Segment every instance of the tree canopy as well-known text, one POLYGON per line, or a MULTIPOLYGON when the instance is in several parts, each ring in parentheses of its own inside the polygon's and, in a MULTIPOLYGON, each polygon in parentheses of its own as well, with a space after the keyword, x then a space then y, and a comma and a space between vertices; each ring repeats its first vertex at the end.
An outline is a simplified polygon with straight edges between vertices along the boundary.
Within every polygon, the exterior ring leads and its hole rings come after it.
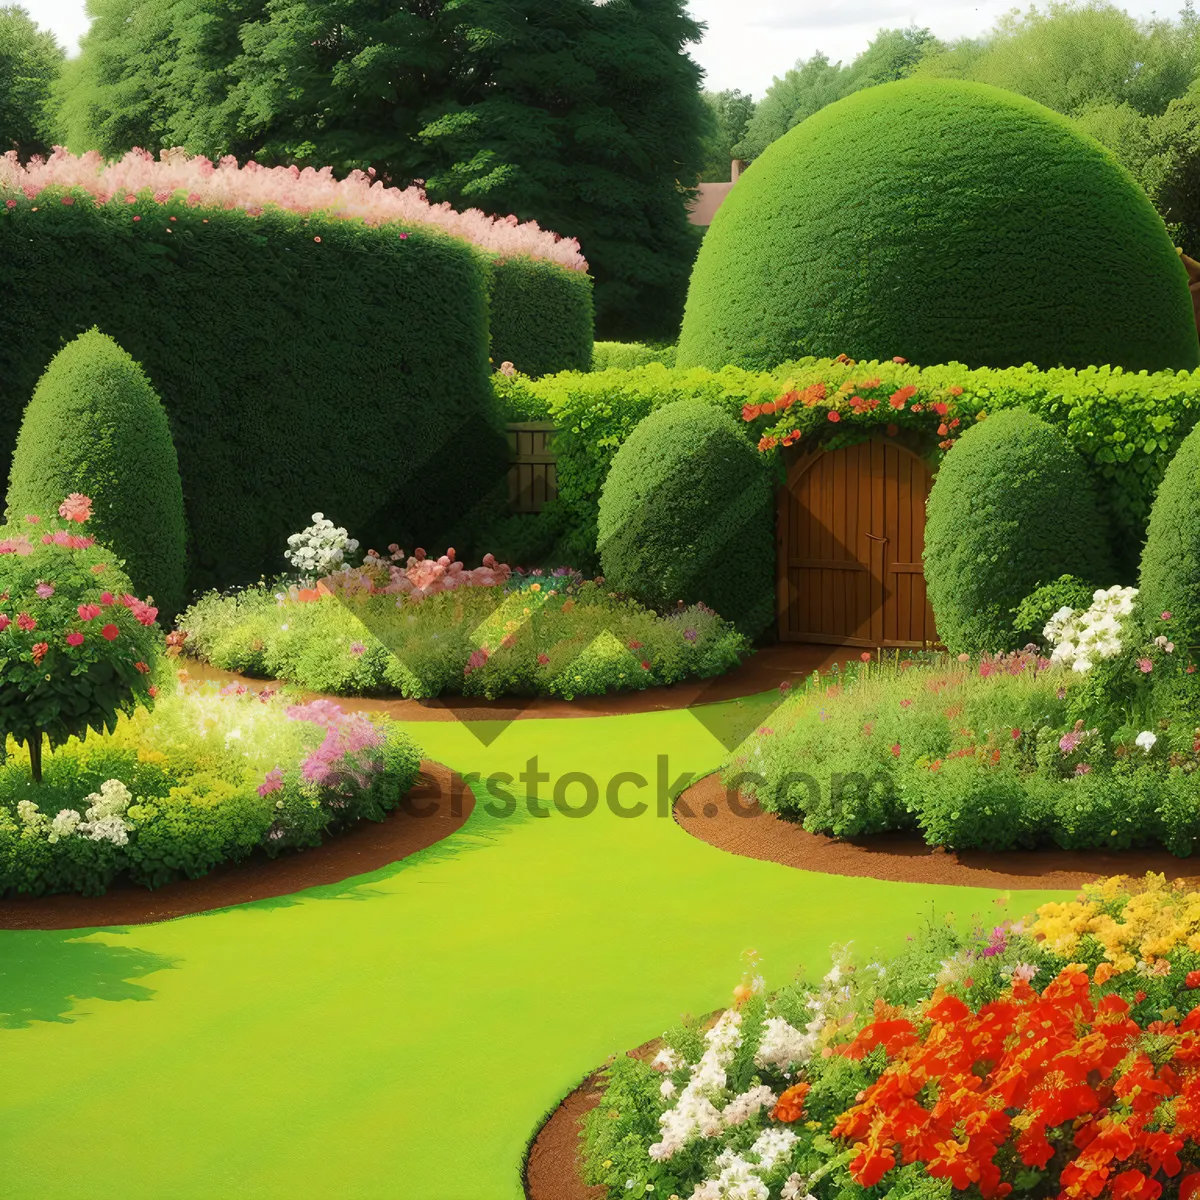
POLYGON ((53 85, 62 68, 65 53, 51 32, 40 29, 25 9, 19 6, 0 6, 0 154, 14 149, 23 161, 33 154, 46 152, 53 138, 54 120, 51 99, 53 85))
POLYGON ((700 182, 725 182, 729 180, 732 160, 738 156, 733 151, 745 136, 747 126, 754 114, 756 106, 753 98, 737 89, 727 89, 720 92, 704 91, 703 97, 712 117, 713 124, 711 132, 705 137, 705 160, 700 177, 700 182))

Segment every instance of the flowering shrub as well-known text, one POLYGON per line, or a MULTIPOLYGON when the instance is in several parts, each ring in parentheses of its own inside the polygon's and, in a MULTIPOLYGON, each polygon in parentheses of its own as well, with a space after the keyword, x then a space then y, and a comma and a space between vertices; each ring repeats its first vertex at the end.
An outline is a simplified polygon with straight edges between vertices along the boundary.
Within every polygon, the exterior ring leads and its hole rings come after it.
POLYGON ((930 923, 894 960, 870 962, 836 949, 832 969, 818 982, 800 981, 769 996, 760 977, 737 986, 734 1005, 704 1027, 692 1021, 666 1033, 662 1050, 649 1062, 619 1057, 610 1069, 605 1097, 587 1121, 585 1177, 616 1197, 661 1195, 699 1200, 844 1200, 861 1194, 946 1196, 963 1191, 989 1199, 1019 1192, 1068 1200, 1155 1200, 1165 1192, 1190 1198, 1200 1179, 1200 955, 1180 942, 1157 939, 1158 959, 1133 967, 1103 959, 1087 925, 1099 910, 1138 929, 1169 907, 1200 912, 1200 896, 1149 878, 1144 891, 1122 879, 1101 882, 1074 903, 1087 916, 1063 918, 1070 905, 1046 904, 1037 914, 964 933, 930 923), (1054 938, 1066 923, 1073 936, 1054 938))
POLYGON ((370 172, 353 171, 343 180, 335 180, 331 168, 264 167, 250 160, 240 167, 232 155, 215 164, 203 156, 190 157, 181 149, 164 150, 157 161, 149 152, 133 148, 119 161, 108 163, 94 150, 78 157, 57 146, 47 160, 36 157, 23 167, 13 151, 0 157, 0 193, 21 194, 32 201, 47 187, 82 188, 103 203, 148 192, 161 204, 182 193, 189 204, 241 209, 258 216, 268 205, 301 213, 319 212, 376 224, 395 222, 433 226, 493 252, 543 259, 577 271, 588 270, 576 239, 563 239, 531 222, 520 222, 515 216, 493 217, 475 208, 457 213, 448 203, 430 204, 419 186, 400 189, 386 186, 370 172))
POLYGON ((118 560, 83 530, 91 514, 91 501, 75 493, 63 500, 55 519, 31 514, 0 529, 0 697, 0 733, 30 747, 32 778, 40 780, 43 736, 53 749, 72 737, 84 737, 89 730, 112 730, 118 714, 152 702, 156 690, 150 675, 161 649, 162 635, 156 624, 157 609, 136 598, 118 560))
POLYGON ((1045 638, 1052 646, 1051 661, 1081 673, 1089 671, 1097 659, 1113 657, 1121 652, 1124 620, 1133 611, 1137 588, 1115 585, 1105 590, 1095 590, 1091 605, 1085 609, 1075 610, 1065 606, 1053 613, 1043 632, 1045 638))
MULTIPOLYGON (((1073 849, 1161 844, 1180 856, 1192 853, 1200 837, 1200 730, 1188 714, 1161 707, 1130 713, 1097 701, 1092 672, 1083 677, 1030 650, 1003 656, 874 662, 799 689, 735 750, 725 768, 725 779, 756 798, 763 808, 803 822, 805 828, 845 837, 901 830, 919 832, 930 845, 995 850, 1051 844, 1073 849)), ((1140 679, 1150 678, 1134 665, 1129 669, 1140 679)))
POLYGON ((302 531, 288 537, 285 558, 302 576, 323 575, 342 565, 347 554, 356 551, 360 543, 349 537, 345 528, 337 527, 321 513, 317 512, 312 515, 313 524, 302 531))
POLYGON ((199 876, 221 862, 242 860, 257 848, 272 856, 289 847, 317 845, 327 834, 359 818, 380 819, 409 791, 419 769, 420 753, 410 739, 386 719, 346 713, 328 700, 298 705, 272 689, 188 685, 166 696, 153 711, 143 709, 118 721, 111 732, 83 741, 70 740, 47 762, 44 782, 33 786, 21 754, 0 769, 0 893, 77 891, 97 895, 121 877, 155 888, 181 875, 199 876))

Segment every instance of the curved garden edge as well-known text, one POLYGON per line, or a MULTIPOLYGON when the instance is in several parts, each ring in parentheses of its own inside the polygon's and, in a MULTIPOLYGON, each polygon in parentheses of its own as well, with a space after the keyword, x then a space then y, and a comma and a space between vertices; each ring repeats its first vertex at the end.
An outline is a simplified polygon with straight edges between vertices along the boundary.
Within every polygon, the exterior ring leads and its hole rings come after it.
MULTIPOLYGON (((471 721, 611 716, 683 709, 699 705, 741 699, 777 688, 783 683, 796 687, 815 671, 828 671, 831 666, 857 656, 850 647, 790 643, 764 647, 724 675, 643 689, 579 697, 569 701, 555 697, 503 697, 490 700, 483 697, 444 696, 425 700, 304 693, 308 697, 352 704, 356 710, 381 713, 402 721, 471 721)), ((282 686, 295 686, 282 681, 253 678, 211 666, 202 660, 179 655, 176 664, 194 680, 245 684, 254 688, 277 682, 282 686)))
POLYGON ((178 880, 153 890, 123 883, 96 897, 68 894, 0 899, 0 929, 54 930, 151 923, 290 894, 315 886, 330 885, 383 867, 432 846, 463 826, 473 810, 475 798, 460 776, 442 764, 422 760, 419 776, 403 801, 380 822, 362 820, 318 845, 268 859, 260 850, 241 863, 223 865, 198 878, 178 880))
POLYGON ((1179 858, 1162 849, 1115 851, 1096 850, 1076 851, 1051 847, 1028 851, 948 851, 927 845, 917 834, 881 834, 852 839, 839 839, 806 831, 800 825, 765 812, 741 794, 729 796, 717 771, 697 781, 678 796, 672 812, 676 821, 687 833, 723 851, 812 872, 899 882, 1004 889, 1071 889, 1110 875, 1142 876, 1148 871, 1200 884, 1200 863, 1191 871, 1192 860, 1179 858))

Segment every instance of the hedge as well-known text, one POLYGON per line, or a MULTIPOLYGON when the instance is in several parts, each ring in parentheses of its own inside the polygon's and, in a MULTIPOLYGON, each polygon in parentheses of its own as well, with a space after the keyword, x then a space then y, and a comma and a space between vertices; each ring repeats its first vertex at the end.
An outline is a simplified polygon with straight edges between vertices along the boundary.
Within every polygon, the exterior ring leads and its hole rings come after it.
MULTIPOLYGON (((806 358, 769 372, 668 368, 656 363, 626 371, 561 374, 532 382, 519 376, 504 382, 500 402, 525 418, 543 417, 555 421, 559 500, 546 508, 542 518, 560 531, 555 558, 584 569, 598 569, 595 551, 597 501, 613 455, 638 422, 655 408, 689 396, 707 399, 741 415, 743 407, 775 400, 789 383, 799 389, 825 384, 826 399, 809 407, 799 403, 787 414, 802 431, 802 444, 840 445, 859 440, 892 422, 930 425, 925 451, 938 458, 936 423, 929 406, 950 401, 957 409, 958 433, 980 414, 1014 406, 1026 407, 1059 429, 1082 458, 1109 527, 1117 579, 1134 581, 1146 526, 1156 489, 1176 449, 1200 417, 1200 372, 1135 373, 1107 367, 1041 371, 1034 367, 968 369, 956 363, 923 368, 905 364, 806 358), (875 394, 885 397, 881 408, 857 413, 849 403, 859 384, 872 378, 880 380, 875 394), (886 397, 903 387, 915 389, 903 413, 892 409, 886 397), (830 409, 836 409, 839 422, 828 420, 830 409)), ((745 423, 746 435, 756 441, 760 432, 756 423, 745 423)))
POLYGON ((283 567, 283 540, 322 510, 363 538, 438 545, 451 525, 503 480, 507 453, 488 379, 486 266, 476 248, 439 232, 325 218, 272 209, 260 213, 189 206, 182 197, 159 204, 146 192, 129 204, 121 193, 102 206, 84 191, 53 189, 0 206, 0 260, 4 265, 0 326, 0 467, 6 474, 19 420, 39 376, 63 344, 96 324, 141 364, 167 409, 178 454, 190 535, 189 585, 193 588, 234 583, 283 567))
POLYGON ((494 368, 510 361, 518 371, 533 377, 565 370, 588 370, 592 362, 594 325, 593 284, 590 274, 527 256, 499 257, 490 262, 489 316, 491 357, 494 368))
POLYGON ((594 372, 613 368, 628 369, 657 362, 669 367, 675 366, 675 347, 673 343, 656 343, 599 341, 594 344, 591 368, 594 372))
POLYGON ((794 127, 751 164, 714 217, 692 274, 679 344, 678 365, 766 369, 806 354, 864 358, 900 355, 924 365, 952 361, 1001 368, 1032 362, 1043 368, 1112 364, 1135 370, 1194 369, 1200 354, 1185 270, 1151 201, 1115 156, 1065 117, 1027 98, 989 85, 950 79, 908 79, 868 88, 827 106, 794 127))

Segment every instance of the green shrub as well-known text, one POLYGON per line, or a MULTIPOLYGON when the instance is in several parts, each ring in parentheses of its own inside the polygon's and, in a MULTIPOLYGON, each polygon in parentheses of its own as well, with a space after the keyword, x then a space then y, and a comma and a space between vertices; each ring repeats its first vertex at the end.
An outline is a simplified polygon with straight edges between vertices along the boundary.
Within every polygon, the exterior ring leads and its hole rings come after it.
POLYGON ((1161 613, 1170 611, 1170 633, 1179 646, 1194 649, 1200 647, 1200 432, 1199 428, 1192 431, 1179 448, 1165 473, 1152 509, 1141 564, 1138 601, 1145 625, 1153 626, 1153 634, 1161 634, 1161 613))
POLYGON ((1183 267, 1151 202, 1112 154, 1062 116, 1030 100, 988 85, 947 79, 920 79, 867 88, 823 108, 769 146, 748 168, 715 216, 693 270, 679 344, 678 365, 764 369, 807 354, 887 359, 898 354, 920 364, 959 362, 974 366, 1082 367, 1109 363, 1134 370, 1193 369, 1200 363, 1200 350, 1183 267))
POLYGON ((658 363, 670 367, 675 365, 675 346, 671 343, 651 344, 636 342, 602 342, 594 343, 591 367, 592 372, 613 369, 626 370, 651 363, 658 363))
POLYGON ((494 368, 509 360, 522 373, 534 377, 565 370, 588 370, 592 361, 594 317, 592 279, 586 272, 568 269, 554 263, 518 255, 510 259, 498 258, 490 262, 489 314, 490 352, 494 368))
POLYGON ((139 365, 110 338, 94 328, 76 338, 55 356, 38 384, 23 419, 14 455, 7 497, 8 520, 18 522, 28 513, 53 512, 68 493, 83 493, 91 499, 93 512, 88 531, 122 559, 136 593, 155 602, 165 616, 173 616, 184 604, 186 531, 179 467, 165 409, 139 365))
POLYGON ((396 225, 371 227, 356 221, 270 209, 254 217, 243 211, 188 206, 182 195, 159 205, 146 193, 130 204, 122 194, 101 205, 84 192, 48 189, 34 203, 20 197, 0 209, 0 259, 5 265, 5 295, 0 310, 0 469, 5 472, 21 415, 45 366, 64 343, 97 323, 142 366, 166 408, 178 456, 190 537, 189 587, 237 584, 281 568, 280 546, 317 511, 329 511, 371 539, 379 525, 408 544, 444 544, 447 529, 503 483, 508 458, 488 382, 487 263, 475 247, 424 227, 398 237, 396 225))
POLYGON ((1083 465, 1057 430, 1031 413, 1015 409, 1001 412, 970 428, 940 466, 928 500, 925 535, 925 576, 940 638, 952 652, 991 652, 1016 648, 1020 640, 1013 626, 1013 609, 1039 585, 1067 574, 1103 581, 1111 577, 1106 534, 1083 465))
POLYGON ((703 400, 685 400, 656 410, 639 424, 615 455, 600 497, 597 545, 607 583, 660 610, 702 601, 753 638, 767 630, 774 617, 774 560, 773 487, 770 472, 729 415, 703 400))
POLYGON ((1064 607, 1075 609, 1086 609, 1091 603, 1097 587, 1073 576, 1064 574, 1052 582, 1038 587, 1015 607, 1012 617, 1012 625, 1017 645, 1037 644, 1045 648, 1044 628, 1052 615, 1064 607))

